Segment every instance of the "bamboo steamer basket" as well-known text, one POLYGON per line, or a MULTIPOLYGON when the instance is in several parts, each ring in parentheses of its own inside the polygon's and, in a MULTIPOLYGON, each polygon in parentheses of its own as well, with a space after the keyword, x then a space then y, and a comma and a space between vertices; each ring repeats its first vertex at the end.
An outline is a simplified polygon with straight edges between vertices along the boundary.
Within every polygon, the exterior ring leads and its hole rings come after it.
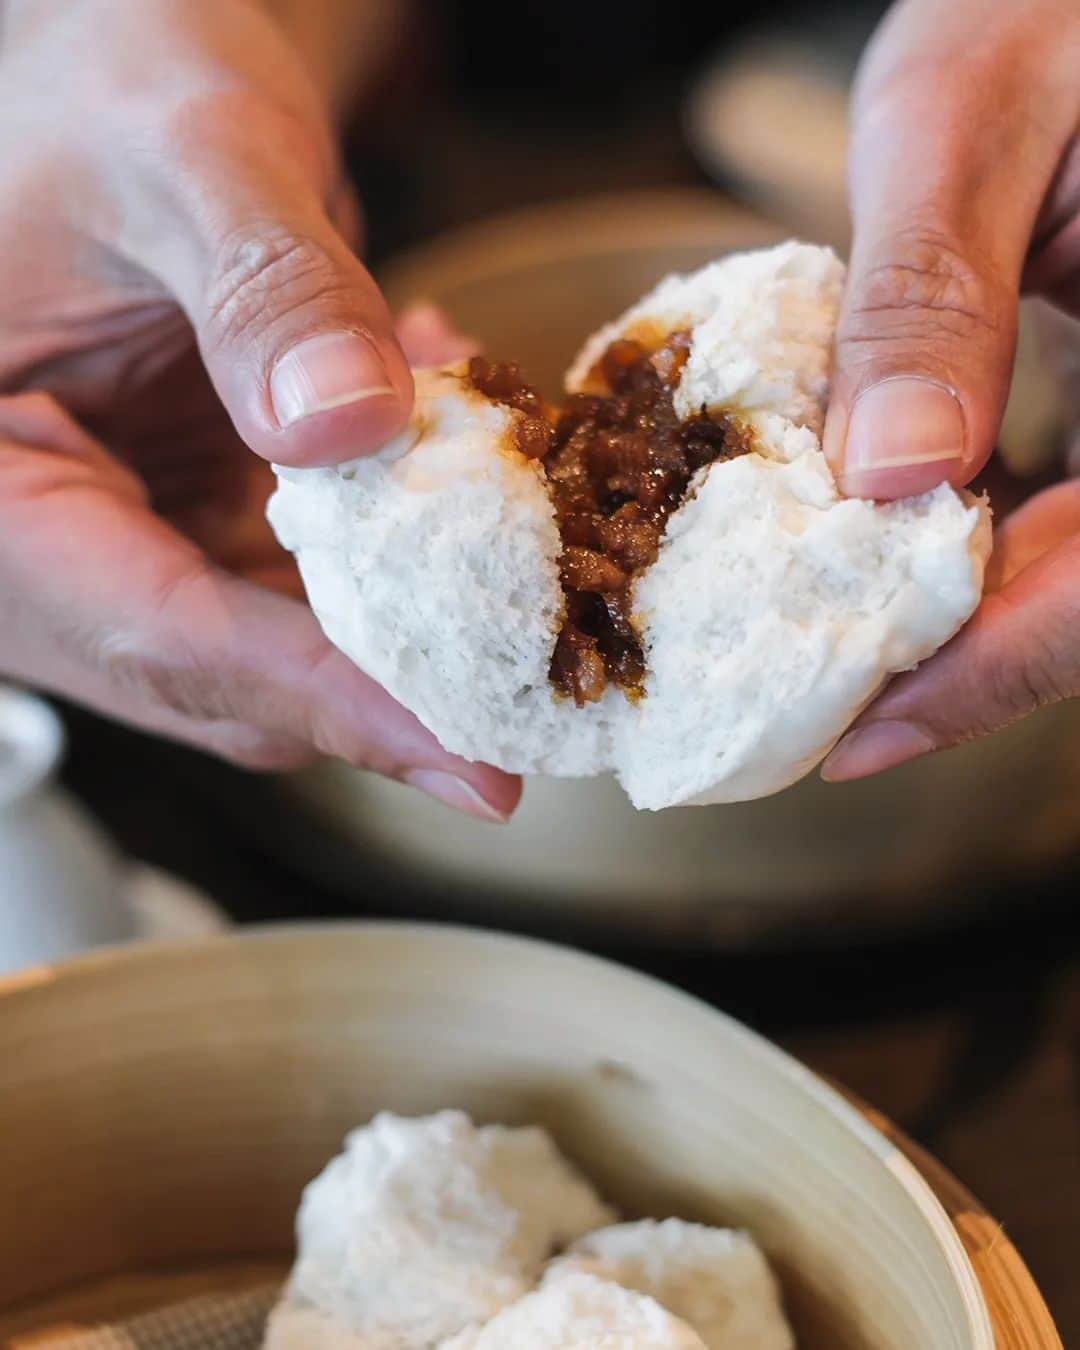
POLYGON ((339 1146, 345 1131, 381 1108, 414 1114, 457 1105, 482 1120, 544 1123, 605 1193, 629 1215, 669 1214, 750 1227, 777 1266, 802 1350, 1047 1350, 1061 1345, 1027 1270, 1001 1230, 948 1176, 893 1131, 769 1044, 716 1011, 653 980, 566 949, 459 928, 359 924, 249 932, 201 942, 119 949, 7 978, 0 993, 0 1343, 22 1347, 50 1328, 124 1316, 177 1296, 278 1278, 288 1264, 293 1216, 302 1186, 339 1146))
MULTIPOLYGON (((975 903, 988 881, 1002 885, 1057 868, 1080 848, 1080 819, 1073 806, 1080 788, 1080 703, 1048 709, 1005 732, 862 783, 829 786, 813 775, 785 793, 763 801, 652 814, 635 812, 612 780, 530 780, 522 807, 506 829, 495 832, 383 780, 330 763, 285 781, 292 802, 355 849, 355 869, 340 849, 331 868, 322 849, 308 864, 343 891, 365 892, 365 868, 374 857, 418 881, 450 915, 483 921, 512 905, 525 921, 558 929, 582 921, 645 939, 737 945, 769 936, 794 921, 836 936, 936 919, 975 903)), ((786 237, 787 231, 708 189, 608 195, 513 212, 439 239, 387 266, 380 279, 394 306, 422 296, 437 301, 491 352, 519 359, 531 378, 553 394, 579 342, 671 271, 688 270, 734 249, 765 246, 786 237)), ((1051 401, 1039 361, 1027 344, 1021 353, 1013 422, 1025 426, 1024 409, 1045 409, 1051 401)))

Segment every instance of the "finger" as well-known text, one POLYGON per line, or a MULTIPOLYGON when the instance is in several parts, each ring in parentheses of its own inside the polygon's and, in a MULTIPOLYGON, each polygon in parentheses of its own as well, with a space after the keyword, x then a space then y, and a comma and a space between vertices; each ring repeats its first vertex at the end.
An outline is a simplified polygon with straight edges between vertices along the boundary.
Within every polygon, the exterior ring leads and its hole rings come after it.
POLYGON ((995 533, 993 552, 987 570, 985 587, 988 592, 1000 590, 1029 565, 1071 539, 1080 537, 1080 482, 1066 482, 1045 490, 1033 497, 1009 516, 995 533))
POLYGON ((430 302, 420 301, 409 306, 399 314, 396 325, 398 338, 412 366, 440 365, 467 358, 477 354, 481 348, 475 340, 459 332, 440 308, 430 302))
POLYGON ((827 759, 821 773, 829 782, 861 778, 922 755, 985 735, 1020 718, 1042 706, 1080 694, 1080 539, 1073 538, 1030 564, 999 592, 985 597, 979 611, 955 639, 920 668, 900 677, 868 710, 827 759))
MULTIPOLYGON (((1075 323, 1080 316, 1080 267, 1076 264, 1080 254, 1080 137, 1075 137, 1055 177, 1041 211, 1032 252, 1025 270, 1024 283, 1026 289, 1046 297, 1075 323)), ((1072 45, 1074 70, 1080 63, 1080 11, 1074 8, 1070 26, 1064 36, 1072 45)))
MULTIPOLYGON (((137 708, 143 725, 175 726, 179 718, 196 740, 207 723, 218 729, 205 743, 222 753, 240 734, 262 733, 264 744, 290 742, 412 784, 474 816, 505 820, 521 793, 517 779, 448 754, 415 718, 327 643, 305 605, 223 572, 137 500, 84 473, 82 460, 69 475, 60 461, 6 439, 0 441, 2 471, 0 557, 4 660, 9 669, 42 682, 63 677, 66 692, 111 709, 137 708)), ((95 444, 47 400, 39 400, 35 443, 81 440, 89 448, 95 444)), ((5 403, 0 400, 0 436, 5 430, 5 403)))
POLYGON ((359 256, 363 254, 365 238, 365 219, 362 206, 355 190, 347 180, 342 179, 332 195, 329 210, 330 218, 334 227, 353 253, 359 256))
POLYGON ((854 236, 849 277, 838 325, 832 392, 825 436, 826 450, 845 493, 884 499, 916 494, 945 481, 959 485, 972 478, 992 449, 1005 405, 1015 346, 1019 287, 1027 249, 1043 198, 1076 122, 1077 94, 1066 47, 1055 45, 1055 5, 1035 0, 971 0, 966 5, 942 7, 937 0, 911 0, 896 7, 872 44, 854 95, 849 174, 854 236))
POLYGON ((146 487, 138 476, 110 454, 63 409, 52 395, 39 391, 29 391, 0 398, 0 437, 21 452, 18 461, 3 463, 5 495, 14 493, 16 485, 24 492, 43 491, 61 474, 66 485, 104 488, 122 498, 142 504, 149 502, 146 487))
MULTIPOLYGON (((181 717, 169 719, 165 715, 157 725, 147 724, 144 729, 160 736, 190 744, 236 766, 260 772, 294 773, 318 763, 321 757, 311 746, 246 724, 225 722, 190 723, 181 717)), ((115 719, 125 720, 125 710, 101 709, 115 719)))
MULTIPOLYGON (((156 133, 161 144, 136 233, 131 252, 175 294, 191 319, 208 372, 240 435, 254 451, 277 463, 303 465, 335 462, 378 448, 405 423, 412 400, 412 378, 379 289, 330 219, 325 200, 335 195, 325 180, 338 178, 331 153, 308 129, 258 94, 231 92, 200 97, 170 116, 156 133), (163 201, 170 217, 168 232, 162 229, 163 201)), ((337 196, 335 206, 348 215, 347 198, 337 196)))
POLYGON ((5 676, 90 709, 106 718, 208 753, 241 767, 262 771, 296 771, 317 762, 320 757, 314 747, 248 724, 222 720, 200 720, 171 710, 163 706, 135 700, 129 690, 121 689, 105 674, 68 658, 54 646, 25 641, 5 646, 0 664, 5 676))

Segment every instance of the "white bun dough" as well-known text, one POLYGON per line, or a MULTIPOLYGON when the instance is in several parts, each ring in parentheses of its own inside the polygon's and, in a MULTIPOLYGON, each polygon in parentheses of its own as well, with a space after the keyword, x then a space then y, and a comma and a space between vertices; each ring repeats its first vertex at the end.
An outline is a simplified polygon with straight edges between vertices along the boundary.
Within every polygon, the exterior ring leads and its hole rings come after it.
POLYGON ((762 1253, 747 1234, 673 1219, 614 1224, 615 1216, 540 1128, 477 1127, 460 1111, 446 1111, 413 1120, 385 1113, 348 1135, 343 1151, 305 1188, 297 1220, 297 1255, 288 1284, 267 1325, 262 1350, 520 1350, 615 1346, 671 1350, 793 1350, 794 1341, 781 1307, 778 1287, 762 1253))
POLYGON ((555 693, 547 675, 563 610, 558 568, 560 541, 541 466, 513 449, 514 413, 469 387, 463 366, 417 373, 417 403, 408 429, 376 455, 327 469, 277 469, 279 484, 268 511, 279 540, 296 555, 312 606, 330 640, 409 709, 454 753, 514 772, 585 776, 612 770, 639 809, 744 800, 778 791, 814 768, 890 675, 923 661, 956 632, 977 606, 990 540, 987 506, 946 486, 912 500, 882 505, 839 497, 820 446, 832 338, 843 277, 841 262, 827 249, 792 242, 770 250, 730 256, 686 277, 671 277, 586 345, 567 378, 571 391, 587 387, 591 365, 615 337, 691 330, 691 348, 674 396, 681 417, 705 408, 736 415, 753 429, 754 452, 701 469, 667 527, 658 560, 635 582, 634 607, 648 663, 644 698, 634 703, 610 686, 600 702, 580 708, 555 693))
POLYGON ((708 1350, 794 1350, 794 1337, 782 1311, 778 1285, 760 1249, 746 1232, 720 1229, 672 1218, 660 1222, 650 1220, 621 1224, 585 1235, 549 1266, 543 1287, 584 1272, 647 1295, 695 1330, 708 1350))
POLYGON ((347 1137, 344 1150, 306 1187, 297 1218, 297 1256, 285 1296, 268 1327, 268 1346, 282 1350, 307 1342, 331 1350, 421 1350, 473 1324, 484 1322, 533 1288, 548 1258, 575 1238, 615 1217, 540 1128, 475 1127, 462 1112, 444 1111, 428 1118, 406 1119, 384 1113, 347 1137))
POLYGON ((465 1331, 442 1345, 441 1350, 639 1350, 706 1350, 701 1339, 693 1330, 649 1297, 587 1274, 573 1273, 529 1295, 495 1317, 485 1327, 465 1331))
POLYGON ((844 278, 844 266, 830 249, 791 242, 769 249, 730 255, 688 275, 671 275, 618 319, 587 340, 566 378, 570 392, 586 388, 590 370, 613 340, 642 330, 646 336, 691 330, 693 343, 674 398, 677 413, 684 418, 704 407, 776 413, 787 420, 820 433, 828 391, 828 374, 835 324, 844 278))

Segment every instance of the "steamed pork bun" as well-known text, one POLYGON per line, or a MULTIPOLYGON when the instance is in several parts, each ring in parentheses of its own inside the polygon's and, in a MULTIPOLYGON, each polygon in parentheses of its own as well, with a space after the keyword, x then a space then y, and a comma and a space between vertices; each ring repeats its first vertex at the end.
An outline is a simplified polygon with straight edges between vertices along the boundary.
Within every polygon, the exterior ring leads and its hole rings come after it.
POLYGON ((598 1350, 706 1350, 702 1339, 687 1325, 649 1297, 584 1273, 573 1273, 527 1296, 495 1317, 486 1326, 466 1331, 446 1342, 439 1350, 570 1350, 571 1346, 598 1350))
POLYGON ((571 397, 547 446, 543 410, 530 392, 464 365, 417 372, 417 400, 409 427, 378 454, 332 468, 280 469, 269 516, 282 543, 296 554, 312 606, 330 640, 415 714, 450 751, 515 772, 583 776, 613 770, 638 808, 744 800, 776 792, 815 766, 891 674, 914 666, 950 638, 977 606, 990 539, 986 506, 944 485, 916 499, 881 505, 839 497, 820 446, 830 351, 844 269, 829 250, 791 243, 770 250, 727 257, 687 277, 671 277, 587 343, 567 377, 571 397))
POLYGON ((299 1350, 304 1345, 325 1350, 422 1350, 474 1323, 482 1323, 529 1291, 553 1252, 614 1216, 585 1181, 561 1155, 541 1128, 476 1127, 460 1112, 444 1111, 427 1118, 407 1119, 384 1113, 348 1136, 345 1148, 305 1190, 297 1220, 297 1257, 284 1299, 271 1318, 264 1350, 299 1350))
POLYGON ((794 1338, 782 1310, 779 1288, 762 1252, 747 1233, 673 1219, 647 1220, 617 1225, 579 1237, 566 1254, 552 1261, 544 1280, 545 1289, 570 1277, 588 1274, 649 1296, 696 1331, 707 1350, 794 1350, 794 1338))
POLYGON ((616 1217, 539 1128, 475 1127, 462 1112, 447 1111, 413 1120, 384 1113, 348 1136, 345 1148, 304 1191, 297 1223, 297 1255, 288 1284, 268 1322, 262 1350, 559 1350, 565 1347, 621 1347, 630 1350, 794 1350, 777 1287, 764 1256, 748 1234, 674 1220, 612 1224, 616 1217))

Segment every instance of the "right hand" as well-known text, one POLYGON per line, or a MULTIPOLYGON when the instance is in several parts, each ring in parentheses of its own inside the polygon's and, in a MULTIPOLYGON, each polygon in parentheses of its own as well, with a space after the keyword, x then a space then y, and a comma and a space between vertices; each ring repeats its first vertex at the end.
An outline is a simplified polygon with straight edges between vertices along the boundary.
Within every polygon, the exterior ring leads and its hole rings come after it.
MULTIPOLYGON (((312 46, 255 0, 7 0, 0 65, 0 373, 0 670, 141 726, 258 766, 289 767, 319 752, 401 778, 476 816, 505 819, 520 794, 516 779, 447 754, 418 722, 326 643, 298 591, 295 571, 271 538, 263 516, 272 461, 293 465, 332 463, 376 448, 405 422, 413 399, 409 365, 379 290, 354 254, 359 215, 340 170, 328 99, 299 54, 312 46)), ((461 342, 429 317, 414 319, 409 340, 419 361, 456 356, 461 342)), ((305 22, 324 6, 275 4, 305 22)))
MULTIPOLYGON (((1080 319, 1080 7, 1075 0, 899 0, 866 52, 855 88, 849 169, 854 235, 851 267, 840 319, 825 444, 842 488, 850 496, 890 499, 921 493, 945 481, 961 487, 983 466, 993 447, 1009 391, 1022 287, 1080 319)), ((828 759, 824 771, 831 780, 854 779, 991 732, 1047 704, 1080 695, 1080 484, 1062 484, 1035 497, 999 530, 983 603, 958 636, 916 670, 898 677, 859 719, 828 759)))

